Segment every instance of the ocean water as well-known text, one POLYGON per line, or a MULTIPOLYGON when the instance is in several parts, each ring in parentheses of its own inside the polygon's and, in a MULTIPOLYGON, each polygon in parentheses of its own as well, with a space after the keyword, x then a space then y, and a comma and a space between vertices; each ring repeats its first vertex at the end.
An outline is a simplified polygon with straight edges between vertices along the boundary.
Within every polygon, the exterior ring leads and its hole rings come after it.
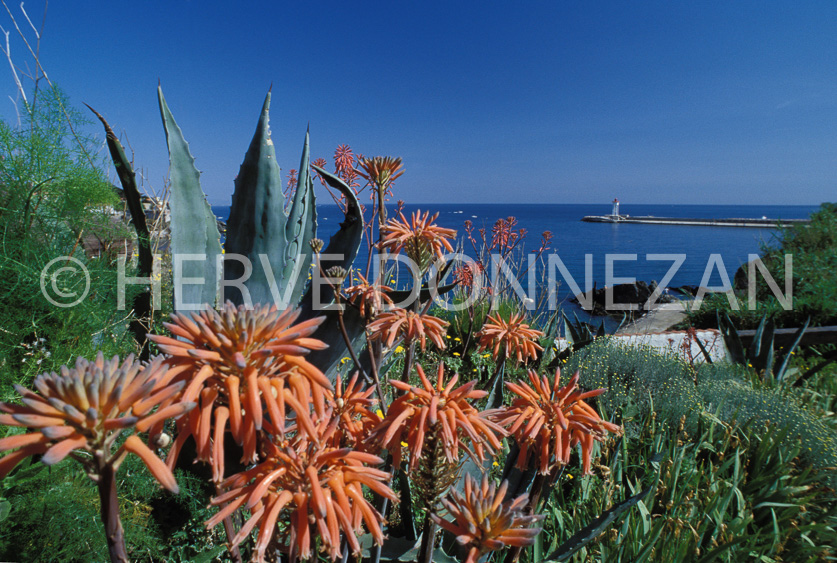
MULTIPOLYGON (((722 268, 731 282, 737 269, 765 246, 778 244, 779 230, 760 228, 591 223, 581 222, 585 215, 603 215, 611 213, 611 204, 596 204, 426 204, 405 206, 405 216, 415 210, 439 212, 437 223, 441 226, 456 229, 460 237, 464 236, 464 222, 469 219, 476 229, 485 228, 489 237, 492 225, 500 218, 516 217, 518 228, 525 228, 528 233, 525 242, 526 251, 539 247, 542 232, 549 231, 553 234, 549 252, 557 255, 581 291, 586 288, 585 261, 592 260, 592 276, 589 281, 600 288, 620 278, 660 282, 672 267, 674 258, 656 259, 653 255, 680 255, 683 261, 667 286, 672 288, 687 285, 722 286, 722 268), (612 263, 610 276, 606 265, 612 263)), ((805 219, 819 206, 723 205, 622 205, 619 213, 635 216, 650 215, 664 217, 805 219)), ((342 219, 342 212, 334 205, 319 205, 318 210, 319 238, 327 241, 342 219)), ((571 294, 569 280, 556 270, 559 302, 571 294)), ((228 217, 230 207, 213 207, 220 218, 228 217)), ((472 247, 466 240, 463 246, 464 254, 475 256, 472 247)), ((365 243, 356 264, 366 264, 365 243)))

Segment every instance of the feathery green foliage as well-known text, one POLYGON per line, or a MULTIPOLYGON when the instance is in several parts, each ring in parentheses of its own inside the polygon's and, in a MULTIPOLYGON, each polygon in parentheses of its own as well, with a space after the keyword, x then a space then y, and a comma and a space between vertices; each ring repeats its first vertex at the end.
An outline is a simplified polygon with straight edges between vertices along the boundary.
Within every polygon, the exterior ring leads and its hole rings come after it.
MULTIPOLYGON (((115 311, 117 272, 111 255, 89 260, 83 251, 82 237, 90 235, 106 240, 126 236, 127 229, 111 220, 106 210, 118 201, 98 162, 90 159, 95 153, 95 139, 79 135, 86 122, 70 105, 59 89, 41 91, 34 106, 29 106, 24 122, 18 126, 0 120, 0 276, 4 281, 0 296, 3 302, 14 306, 0 307, 0 400, 9 400, 12 383, 28 383, 37 373, 71 363, 76 356, 91 355, 97 349, 115 353, 124 341, 124 312, 115 311), (60 308, 49 302, 42 291, 42 272, 51 260, 61 256, 71 256, 81 261, 91 275, 88 297, 74 307, 60 308)), ((58 277, 57 283, 63 291, 82 293, 86 279, 77 273, 58 277)))

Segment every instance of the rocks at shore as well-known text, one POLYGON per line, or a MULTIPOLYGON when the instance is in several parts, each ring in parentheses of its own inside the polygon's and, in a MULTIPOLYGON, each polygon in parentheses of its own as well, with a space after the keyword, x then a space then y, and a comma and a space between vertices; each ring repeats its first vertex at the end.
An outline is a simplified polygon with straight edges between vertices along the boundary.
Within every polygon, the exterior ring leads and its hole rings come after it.
POLYGON ((672 303, 678 300, 669 294, 672 290, 666 288, 648 308, 649 300, 658 286, 656 282, 647 283, 643 281, 637 281, 632 283, 616 285, 599 289, 594 287, 588 294, 581 294, 571 298, 572 302, 578 304, 586 311, 595 316, 613 315, 620 316, 627 314, 628 318, 635 318, 645 313, 657 304, 666 303, 672 303), (613 305, 609 309, 608 305, 613 305))

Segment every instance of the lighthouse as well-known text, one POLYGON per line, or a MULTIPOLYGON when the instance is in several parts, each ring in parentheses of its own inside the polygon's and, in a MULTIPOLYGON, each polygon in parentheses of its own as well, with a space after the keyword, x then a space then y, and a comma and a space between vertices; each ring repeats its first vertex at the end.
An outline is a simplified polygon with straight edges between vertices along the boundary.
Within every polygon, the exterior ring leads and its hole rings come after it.
POLYGON ((619 217, 619 200, 615 198, 613 201, 612 215, 615 219, 619 217))

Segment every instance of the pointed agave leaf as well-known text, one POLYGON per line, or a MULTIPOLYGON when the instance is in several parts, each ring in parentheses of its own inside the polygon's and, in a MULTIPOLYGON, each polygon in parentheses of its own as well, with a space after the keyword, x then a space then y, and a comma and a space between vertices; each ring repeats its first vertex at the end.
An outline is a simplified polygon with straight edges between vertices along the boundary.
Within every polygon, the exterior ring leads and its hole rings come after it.
POLYGON ((722 318, 719 313, 716 313, 719 329, 722 335, 726 349, 734 363, 745 365, 747 364, 746 354, 738 333, 726 312, 722 318))
POLYGON ((580 321, 576 313, 574 313, 574 317, 578 332, 581 336, 583 340, 593 340, 594 336, 593 332, 590 329, 589 325, 580 321))
POLYGON ((501 363, 497 372, 487 386, 489 393, 487 397, 485 409, 494 409, 499 408, 503 405, 505 384, 504 376, 505 366, 505 362, 501 363))
MULTIPOLYGON (((322 315, 326 317, 317 332, 317 338, 329 345, 326 349, 312 351, 306 358, 325 373, 329 374, 335 370, 342 358, 349 356, 346 343, 339 326, 339 316, 336 310, 325 310, 325 307, 333 302, 334 297, 332 288, 326 283, 311 283, 302 299, 300 320, 322 315)), ((359 203, 353 190, 337 177, 318 167, 311 165, 322 176, 328 185, 340 191, 346 198, 347 208, 339 229, 331 238, 327 246, 321 253, 320 268, 325 271, 334 266, 340 266, 348 271, 357 255, 363 233, 363 218, 359 203), (321 255, 336 256, 336 258, 326 258, 321 255)), ((358 311, 352 307, 344 307, 343 322, 354 350, 359 352, 366 344, 365 333, 365 324, 358 311)))
MULTIPOLYGON (((342 359, 351 357, 339 324, 339 316, 337 311, 332 309, 320 310, 306 308, 301 315, 301 319, 322 316, 326 317, 315 334, 316 338, 326 343, 328 347, 322 350, 313 350, 305 358, 332 379, 335 371, 339 366, 342 359)), ((358 355, 359 360, 367 374, 369 373, 368 354, 361 352, 366 345, 365 322, 356 308, 344 304, 343 321, 347 334, 352 343, 352 347, 358 355)), ((306 307, 306 301, 303 301, 303 307, 306 307)))
MULTIPOLYGON (((323 272, 334 266, 339 266, 348 271, 357 255, 362 239, 364 222, 360 206, 354 191, 339 178, 317 166, 310 166, 319 173, 328 185, 337 190, 346 198, 347 208, 345 212, 344 220, 340 223, 340 228, 330 239, 328 244, 322 253, 320 266, 323 272)), ((317 304, 327 304, 333 302, 333 290, 326 284, 312 284, 303 299, 303 318, 310 314, 317 304), (314 291, 319 291, 319 299, 315 301, 314 291), (320 285, 316 289, 313 285, 320 285)))
POLYGON ((639 502, 651 491, 653 487, 649 487, 636 495, 614 506, 607 510, 574 535, 555 551, 547 557, 547 562, 556 562, 565 561, 577 551, 592 541, 608 527, 618 517, 624 512, 639 502))
POLYGON ((763 371, 767 372, 765 363, 769 355, 768 350, 772 351, 773 339, 772 326, 772 322, 768 322, 767 315, 764 315, 761 320, 757 328, 752 341, 747 351, 747 357, 750 362, 757 371, 763 371))
POLYGON ((762 341, 762 335, 764 330, 767 317, 765 314, 761 319, 750 344, 747 350, 747 357, 750 359, 756 358, 760 354, 762 341))
MULTIPOLYGON (((102 115, 85 103, 101 122, 106 132, 106 140, 112 160, 121 183, 127 206, 137 235, 138 245, 138 273, 140 277, 151 277, 153 268, 153 258, 150 242, 150 235, 147 224, 145 211, 142 205, 141 196, 137 186, 135 174, 121 144, 109 124, 102 115)), ((132 304, 134 319, 131 323, 131 330, 142 351, 141 360, 148 360, 148 350, 146 336, 152 304, 150 292, 144 291, 137 294, 132 304)))
POLYGON ((784 381, 785 376, 790 358, 792 354, 797 347, 809 325, 811 317, 808 317, 802 327, 799 328, 795 335, 793 343, 785 350, 784 354, 780 357, 778 365, 775 367, 774 376, 777 381, 784 381))
POLYGON ((565 313, 562 312, 563 321, 564 325, 564 331, 565 337, 571 344, 573 343, 580 342, 581 338, 576 328, 570 320, 565 313))
POLYGON ((766 323, 760 339, 760 345, 759 354, 754 358, 752 363, 756 366, 759 371, 763 371, 765 376, 769 376, 773 373, 774 355, 774 339, 775 325, 773 320, 769 319, 766 323))
POLYGON ((150 237, 145 214, 142 204, 141 195, 137 186, 135 174, 130 162, 127 157, 121 144, 109 124, 102 115, 90 106, 85 104, 96 116, 101 121, 106 133, 106 140, 113 163, 122 186, 126 201, 139 242, 139 275, 146 277, 151 276, 153 259, 150 246, 150 237))
MULTIPOLYGON (((289 305, 290 297, 283 283, 286 249, 286 219, 279 167, 269 129, 269 110, 271 95, 269 91, 266 96, 256 129, 236 179, 225 243, 226 256, 224 278, 229 282, 245 277, 245 262, 233 258, 233 254, 245 257, 252 269, 244 284, 253 303, 275 303, 282 309, 289 305)), ((237 304, 245 303, 242 293, 237 287, 227 285, 225 289, 224 299, 237 304)))
POLYGON ((290 301, 293 305, 298 303, 306 286, 306 280, 312 261, 312 251, 309 241, 317 236, 316 208, 313 182, 310 171, 309 133, 306 133, 299 171, 296 192, 290 209, 285 227, 285 234, 286 246, 284 267, 282 271, 283 286, 293 285, 290 301))
POLYGON ((520 452, 519 446, 513 441, 509 447, 509 452, 506 458, 503 474, 501 480, 508 481, 508 485, 505 500, 510 501, 524 493, 528 494, 534 481, 537 472, 534 467, 530 467, 524 470, 517 468, 516 465, 520 452))
POLYGON ((204 304, 215 305, 220 272, 217 266, 221 252, 220 238, 215 217, 200 186, 199 174, 188 146, 163 97, 162 89, 158 85, 158 99, 169 151, 171 191, 169 203, 171 216, 171 250, 174 261, 175 284, 174 301, 174 311, 198 309, 204 304), (204 279, 202 284, 185 283, 190 278, 204 279), (178 268, 179 259, 182 267, 178 268))

